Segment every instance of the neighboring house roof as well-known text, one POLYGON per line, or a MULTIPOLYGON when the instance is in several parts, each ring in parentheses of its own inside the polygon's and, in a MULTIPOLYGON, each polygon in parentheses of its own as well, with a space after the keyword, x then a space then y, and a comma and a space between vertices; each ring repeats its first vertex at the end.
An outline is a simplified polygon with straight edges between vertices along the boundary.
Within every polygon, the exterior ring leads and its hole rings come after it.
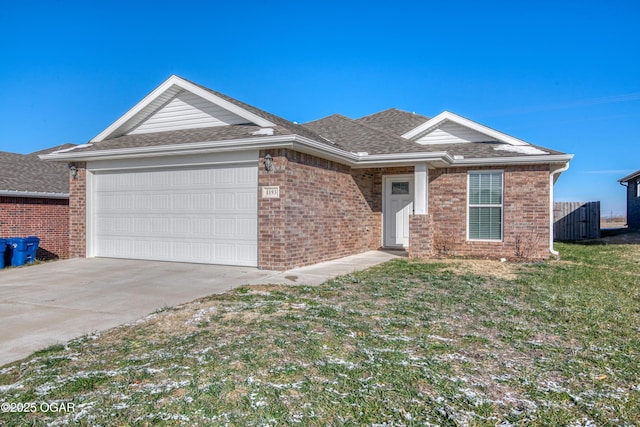
POLYGON ((28 154, 22 154, 6 152, 0 152, 0 196, 56 198, 67 198, 69 191, 69 173, 67 165, 63 163, 43 162, 38 155, 72 147, 72 143, 60 146, 28 154))
POLYGON ((624 182, 626 182, 632 180, 636 178, 640 178, 640 170, 637 171, 617 181, 621 183, 624 182))
POLYGON ((403 111, 395 108, 391 108, 386 110, 356 119, 356 121, 374 128, 396 135, 402 135, 408 132, 429 120, 428 117, 419 114, 403 111))
POLYGON ((431 119, 427 117, 393 108, 354 120, 338 114, 300 125, 179 77, 173 75, 87 144, 43 156, 44 159, 66 161, 158 155, 184 154, 225 149, 261 149, 279 147, 288 147, 352 165, 403 164, 412 161, 430 161, 436 166, 448 166, 457 164, 566 163, 572 156, 557 151, 535 146, 450 112, 444 112, 431 119))

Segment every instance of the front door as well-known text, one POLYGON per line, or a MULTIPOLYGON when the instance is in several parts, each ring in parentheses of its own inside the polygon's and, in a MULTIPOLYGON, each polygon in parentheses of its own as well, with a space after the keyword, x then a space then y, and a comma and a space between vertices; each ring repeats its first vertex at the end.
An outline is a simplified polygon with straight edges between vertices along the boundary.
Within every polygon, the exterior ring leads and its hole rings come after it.
POLYGON ((383 230, 383 247, 408 247, 409 241, 409 215, 413 210, 413 188, 414 184, 413 176, 409 175, 399 175, 397 176, 387 176, 384 180, 384 208, 383 215, 384 219, 383 230))

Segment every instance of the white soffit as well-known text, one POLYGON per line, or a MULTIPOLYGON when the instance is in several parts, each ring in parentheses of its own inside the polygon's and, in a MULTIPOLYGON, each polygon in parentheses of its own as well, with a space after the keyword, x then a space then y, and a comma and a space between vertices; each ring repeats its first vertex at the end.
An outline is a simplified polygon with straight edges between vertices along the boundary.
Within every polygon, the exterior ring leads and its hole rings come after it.
POLYGON ((96 142, 130 133, 141 133, 161 131, 163 123, 167 125, 164 130, 217 126, 238 123, 253 123, 262 127, 271 127, 275 124, 208 91, 199 86, 173 75, 97 136, 90 141, 96 142), (178 125, 174 115, 177 111, 184 118, 189 119, 178 125))
POLYGON ((477 142, 497 141, 516 146, 529 145, 527 142, 521 140, 447 111, 445 111, 401 136, 422 144, 433 144, 477 142))

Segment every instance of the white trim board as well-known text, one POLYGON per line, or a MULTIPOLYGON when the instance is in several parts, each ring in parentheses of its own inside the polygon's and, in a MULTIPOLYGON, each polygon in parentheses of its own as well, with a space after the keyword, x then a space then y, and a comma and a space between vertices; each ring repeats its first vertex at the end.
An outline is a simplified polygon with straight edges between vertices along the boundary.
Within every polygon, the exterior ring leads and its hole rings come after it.
POLYGON ((483 134, 492 139, 508 144, 518 146, 531 145, 524 141, 478 123, 448 111, 444 111, 421 125, 402 135, 403 138, 414 140, 415 139, 431 132, 449 122, 455 123, 479 133, 483 134))
POLYGON ((185 90, 237 115, 244 118, 248 121, 262 127, 273 127, 275 124, 214 94, 192 83, 177 76, 172 75, 164 82, 89 142, 99 142, 112 137, 122 135, 133 129, 181 91, 185 90))

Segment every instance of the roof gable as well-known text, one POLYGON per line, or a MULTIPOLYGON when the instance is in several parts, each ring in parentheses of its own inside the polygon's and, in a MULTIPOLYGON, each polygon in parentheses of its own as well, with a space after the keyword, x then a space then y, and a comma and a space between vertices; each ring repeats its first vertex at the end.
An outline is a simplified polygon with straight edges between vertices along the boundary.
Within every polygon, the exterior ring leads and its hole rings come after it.
POLYGON ((231 124, 250 123, 264 127, 272 127, 274 123, 235 103, 182 78, 173 75, 97 136, 90 141, 97 142, 129 134, 156 132, 164 130, 170 130, 222 126, 231 124))
POLYGON ((497 139, 454 122, 446 121, 413 141, 417 143, 422 144, 449 144, 475 142, 493 142, 497 139))
POLYGON ((170 130, 188 129, 208 127, 225 126, 233 124, 246 124, 248 120, 188 91, 184 90, 177 94, 169 101, 138 125, 126 134, 136 134, 149 133, 170 130))
POLYGON ((424 145, 435 144, 443 144, 477 142, 499 142, 516 146, 522 146, 531 145, 526 142, 450 112, 444 111, 433 118, 427 121, 401 136, 424 145))

